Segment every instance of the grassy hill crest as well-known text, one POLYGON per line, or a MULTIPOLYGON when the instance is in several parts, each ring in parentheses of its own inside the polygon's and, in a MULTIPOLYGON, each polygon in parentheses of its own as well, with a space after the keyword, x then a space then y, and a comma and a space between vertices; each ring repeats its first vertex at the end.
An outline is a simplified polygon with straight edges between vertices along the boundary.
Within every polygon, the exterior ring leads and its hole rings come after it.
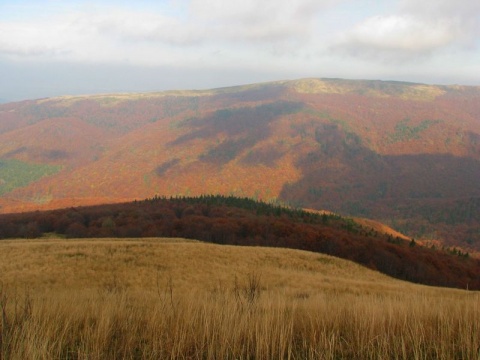
POLYGON ((275 247, 297 249, 332 255, 353 261, 397 278, 423 284, 475 289, 479 288, 480 260, 471 258, 468 253, 457 249, 451 251, 418 246, 413 239, 409 241, 399 236, 394 237, 391 233, 377 230, 372 224, 356 222, 352 219, 326 213, 321 214, 276 204, 269 204, 246 198, 215 196, 165 198, 159 197, 127 203, 65 209, 43 212, 0 215, 0 238, 36 238, 51 234, 71 238, 124 237, 182 237, 220 244, 275 247))

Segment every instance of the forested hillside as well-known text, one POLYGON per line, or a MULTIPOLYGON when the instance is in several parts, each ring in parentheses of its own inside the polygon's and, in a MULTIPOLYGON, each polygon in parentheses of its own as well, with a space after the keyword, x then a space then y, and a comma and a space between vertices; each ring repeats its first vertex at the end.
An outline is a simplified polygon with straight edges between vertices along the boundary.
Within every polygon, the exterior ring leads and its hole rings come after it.
POLYGON ((329 210, 344 215, 374 218, 418 239, 440 240, 447 245, 457 245, 474 250, 480 250, 480 95, 479 87, 441 86, 394 82, 329 79, 305 79, 201 91, 176 91, 146 94, 122 94, 52 98, 0 105, 0 209, 2 213, 116 202, 160 196, 216 194, 246 196, 265 201, 280 201, 299 207, 329 210))
POLYGON ((480 260, 471 258, 466 252, 419 247, 413 239, 409 241, 378 232, 371 228, 360 225, 351 219, 332 214, 321 214, 260 202, 245 198, 217 196, 203 196, 171 199, 156 197, 148 200, 119 204, 75 208, 19 214, 0 215, 0 238, 8 238, 52 236, 64 236, 70 238, 93 237, 180 237, 221 244, 278 247, 306 250, 332 255, 353 261, 397 278, 430 285, 475 289, 480 289, 480 260))

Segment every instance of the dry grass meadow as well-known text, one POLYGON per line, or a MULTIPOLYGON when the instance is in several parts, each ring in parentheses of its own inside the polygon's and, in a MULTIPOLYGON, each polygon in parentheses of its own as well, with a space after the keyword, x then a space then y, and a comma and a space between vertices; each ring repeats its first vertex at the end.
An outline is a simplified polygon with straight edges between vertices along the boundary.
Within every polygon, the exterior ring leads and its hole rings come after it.
POLYGON ((285 249, 221 246, 180 239, 111 239, 77 240, 46 239, 0 241, 0 308, 1 316, 0 343, 0 359, 480 359, 480 294, 475 292, 420 286, 395 280, 347 261, 319 254, 285 249))

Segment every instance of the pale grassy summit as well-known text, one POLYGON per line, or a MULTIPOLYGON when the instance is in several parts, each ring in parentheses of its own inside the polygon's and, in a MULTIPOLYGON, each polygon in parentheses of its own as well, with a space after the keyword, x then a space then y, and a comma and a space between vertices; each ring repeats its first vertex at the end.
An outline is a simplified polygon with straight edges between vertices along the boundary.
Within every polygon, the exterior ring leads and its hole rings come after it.
POLYGON ((122 102, 169 97, 204 97, 222 94, 224 95, 243 92, 251 90, 265 89, 272 86, 291 87, 300 94, 341 94, 356 93, 380 98, 395 97, 406 100, 421 101, 432 101, 450 91, 463 91, 467 87, 451 86, 442 86, 394 81, 337 79, 323 78, 307 78, 295 80, 285 80, 217 88, 198 90, 171 90, 147 92, 117 93, 74 95, 61 96, 37 100, 37 104, 48 103, 53 103, 57 106, 67 107, 77 102, 85 100, 93 100, 104 106, 114 106, 122 102))
POLYGON ((417 84, 405 88, 400 96, 402 99, 422 101, 433 101, 438 97, 443 95, 446 93, 446 89, 438 86, 430 85, 417 84))
POLYGON ((312 79, 305 79, 294 81, 292 83, 295 90, 300 93, 311 94, 329 93, 332 94, 343 94, 351 91, 354 89, 350 86, 346 86, 346 84, 335 81, 327 81, 329 80, 310 78, 312 79))
POLYGON ((313 94, 339 94, 356 93, 376 97, 390 97, 394 96, 405 100, 426 101, 433 101, 438 97, 446 93, 446 87, 442 87, 433 85, 387 81, 361 80, 327 79, 318 79, 313 78, 309 79, 303 79, 290 82, 298 93, 313 94))
POLYGON ((88 94, 82 95, 67 95, 37 100, 37 104, 54 102, 56 106, 62 106, 67 107, 84 100, 93 100, 104 106, 113 106, 126 101, 132 101, 156 98, 161 98, 169 96, 184 97, 192 97, 209 96, 214 94, 215 90, 168 90, 170 91, 152 92, 143 92, 121 93, 112 93, 89 95, 88 94))
POLYGON ((98 94, 70 95, 60 96, 36 100, 36 104, 49 103, 53 103, 57 106, 61 106, 68 107, 80 101, 89 100, 93 100, 103 106, 113 106, 126 101, 131 101, 170 97, 205 97, 220 94, 227 94, 234 93, 261 88, 266 85, 284 84, 281 80, 280 82, 274 82, 253 84, 233 86, 209 89, 191 90, 170 90, 146 92, 125 92, 98 94))

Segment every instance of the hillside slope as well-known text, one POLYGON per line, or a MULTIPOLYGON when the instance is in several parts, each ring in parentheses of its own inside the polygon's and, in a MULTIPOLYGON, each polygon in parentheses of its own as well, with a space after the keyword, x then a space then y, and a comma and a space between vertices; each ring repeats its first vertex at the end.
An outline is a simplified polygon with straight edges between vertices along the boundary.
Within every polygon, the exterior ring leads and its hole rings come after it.
POLYGON ((254 273, 261 276, 262 285, 272 291, 287 291, 291 297, 307 293, 313 296, 325 291, 329 292, 362 293, 401 291, 406 288, 421 289, 420 286, 396 280, 348 261, 326 255, 297 250, 256 247, 222 246, 190 240, 170 238, 120 239, 71 239, 7 240, 0 242, 0 268, 4 286, 19 286, 37 290, 48 287, 51 292, 68 288, 73 290, 90 289, 106 286, 115 280, 119 286, 136 290, 156 288, 159 274, 164 281, 166 277, 171 277, 175 284, 176 291, 181 292, 204 289, 212 289, 221 284, 226 287, 234 286, 235 276, 242 278, 254 273), (132 266, 136 271, 129 271, 132 266), (26 271, 18 271, 19 267, 26 271))
POLYGON ((34 164, 47 167, 26 182, 10 184, 0 198, 0 211, 7 212, 138 199, 160 195, 196 195, 216 193, 284 201, 300 207, 331 210, 337 213, 377 219, 410 236, 442 240, 445 244, 480 249, 480 118, 480 87, 434 86, 410 83, 329 79, 306 79, 211 90, 55 98, 0 105, 0 188, 34 164))
POLYGON ((155 198, 128 203, 64 209, 51 211, 0 215, 0 238, 32 238, 53 235, 72 238, 123 237, 181 237, 221 244, 278 247, 304 250, 331 255, 351 260, 399 279, 430 285, 463 288, 480 289, 480 261, 461 251, 447 251, 417 246, 414 240, 409 241, 380 232, 369 226, 362 226, 351 219, 332 214, 320 214, 258 202, 245 198, 214 196, 204 196, 197 198, 155 198))
POLYGON ((285 359, 410 359, 415 358, 476 359, 480 342, 478 338, 480 309, 478 292, 422 286, 399 281, 338 258, 299 250, 217 245, 182 239, 73 239, 5 240, 0 242, 0 302, 2 313, 0 350, 3 358, 27 359, 31 358, 156 359, 186 358, 205 359, 285 359))

